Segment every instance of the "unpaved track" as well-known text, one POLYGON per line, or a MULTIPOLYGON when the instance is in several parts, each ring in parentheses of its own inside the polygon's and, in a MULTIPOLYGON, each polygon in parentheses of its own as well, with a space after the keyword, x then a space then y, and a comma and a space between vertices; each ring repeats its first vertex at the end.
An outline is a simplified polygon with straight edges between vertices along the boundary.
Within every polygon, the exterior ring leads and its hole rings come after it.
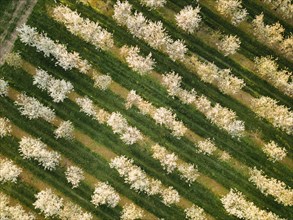
MULTIPOLYGON (((26 11, 20 16, 17 22, 16 27, 10 35, 10 37, 6 40, 3 42, 1 42, 0 49, 0 66, 3 64, 5 55, 11 51, 13 47, 14 43, 17 38, 17 33, 16 28, 19 27, 26 22, 34 7, 37 2, 37 0, 19 0, 17 4, 16 8, 13 13, 13 15, 7 27, 9 28, 12 23, 14 22, 15 18, 17 18, 19 13, 28 5, 28 7, 26 11)), ((6 32, 2 33, 6 35, 6 32)))

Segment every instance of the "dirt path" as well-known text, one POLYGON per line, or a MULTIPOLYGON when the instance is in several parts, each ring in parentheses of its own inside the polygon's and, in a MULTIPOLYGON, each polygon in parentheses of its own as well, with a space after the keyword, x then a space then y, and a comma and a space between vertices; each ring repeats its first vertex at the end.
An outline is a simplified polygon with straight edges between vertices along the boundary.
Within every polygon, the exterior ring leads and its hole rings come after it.
POLYGON ((0 49, 0 65, 2 65, 4 61, 3 59, 5 55, 11 51, 13 47, 14 43, 17 38, 17 33, 16 28, 19 27, 26 22, 34 7, 37 2, 37 0, 19 0, 19 1, 11 19, 7 26, 7 29, 3 34, 5 37, 10 26, 14 21, 16 19, 20 12, 24 10, 24 7, 28 6, 27 10, 21 15, 16 23, 16 27, 10 35, 9 39, 5 40, 3 41, 5 42, 1 42, 0 49))

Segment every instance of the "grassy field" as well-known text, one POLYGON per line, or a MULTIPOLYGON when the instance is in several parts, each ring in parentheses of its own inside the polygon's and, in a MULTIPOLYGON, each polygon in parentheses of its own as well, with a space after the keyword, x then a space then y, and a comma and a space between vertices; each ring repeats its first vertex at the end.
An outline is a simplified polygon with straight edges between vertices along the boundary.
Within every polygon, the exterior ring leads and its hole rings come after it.
MULTIPOLYGON (((95 8, 93 3, 102 1, 91 1, 92 5, 84 5, 73 0, 39 0, 28 20, 27 24, 44 32, 53 40, 66 45, 69 51, 76 51, 91 64, 93 69, 103 74, 107 74, 126 91, 134 90, 156 107, 169 107, 174 112, 194 136, 213 139, 219 151, 225 151, 231 155, 231 160, 221 161, 219 155, 205 155, 198 153, 196 145, 191 136, 185 136, 180 139, 175 138, 167 128, 158 125, 150 116, 140 114, 137 108, 125 109, 125 98, 119 89, 112 88, 102 91, 94 87, 94 81, 88 76, 79 72, 75 69, 66 71, 55 64, 54 57, 44 57, 42 52, 37 52, 35 48, 25 45, 19 39, 15 42, 13 51, 19 52, 24 62, 22 66, 17 68, 5 64, 0 67, 0 77, 7 81, 16 94, 24 92, 28 95, 36 98, 45 105, 53 109, 60 120, 70 120, 73 124, 77 135, 73 141, 54 138, 55 125, 43 120, 29 120, 21 115, 14 103, 12 92, 8 97, 0 97, 0 117, 8 118, 17 130, 40 139, 51 148, 61 154, 63 160, 82 168, 87 177, 75 190, 68 184, 64 174, 67 163, 62 163, 55 171, 44 171, 35 161, 22 159, 17 148, 21 135, 14 131, 11 136, 0 139, 0 155, 11 159, 32 177, 27 179, 23 173, 16 184, 7 183, 0 185, 0 190, 36 214, 40 220, 45 218, 31 205, 35 201, 34 194, 43 189, 50 187, 66 200, 70 200, 92 214, 95 219, 119 219, 124 201, 114 208, 103 206, 95 207, 91 202, 91 196, 98 181, 108 182, 124 198, 145 210, 147 220, 157 219, 174 220, 185 219, 184 209, 194 204, 204 209, 210 219, 237 219, 226 212, 220 200, 231 188, 238 189, 259 208, 270 211, 285 219, 293 219, 293 209, 289 206, 284 206, 276 202, 272 196, 264 196, 249 180, 248 168, 256 167, 262 170, 269 176, 282 181, 289 187, 293 188, 293 150, 293 137, 273 126, 270 122, 257 116, 254 112, 243 100, 222 93, 216 86, 203 82, 196 73, 183 62, 174 62, 165 54, 152 48, 145 42, 132 36, 125 28, 118 25, 109 14, 112 13, 101 8, 95 8), (214 104, 218 103, 234 111, 239 119, 245 122, 245 134, 239 138, 235 138, 209 121, 204 114, 191 105, 182 104, 179 99, 170 97, 167 92, 154 75, 140 76, 129 67, 114 50, 104 51, 96 48, 68 31, 65 26, 55 21, 49 13, 53 7, 61 3, 78 11, 82 17, 96 21, 114 35, 115 47, 126 45, 139 46, 142 54, 146 55, 151 52, 156 64, 154 72, 160 76, 169 71, 175 71, 183 77, 182 88, 189 90, 194 88, 198 95, 203 94, 214 104), (33 78, 28 66, 32 69, 41 68, 57 78, 69 81, 73 84, 76 95, 90 97, 96 106, 110 112, 120 112, 127 120, 130 125, 138 128, 147 139, 131 146, 125 145, 109 126, 99 123, 81 112, 79 107, 73 99, 67 99, 61 103, 54 103, 47 93, 33 86, 33 78), (180 203, 170 206, 164 205, 158 196, 148 196, 144 193, 136 193, 125 183, 116 170, 110 168, 109 163, 112 158, 120 155, 125 155, 130 158, 150 176, 160 180, 164 186, 173 186, 181 196, 180 203), (151 143, 157 143, 174 153, 183 161, 196 165, 200 173, 200 179, 189 185, 181 179, 178 171, 168 175, 158 161, 152 157, 151 143), (270 161, 262 150, 262 145, 258 140, 262 143, 274 141, 287 150, 287 157, 282 161, 274 163, 270 161)), ((259 77, 235 58, 225 56, 201 36, 187 34, 178 28, 174 20, 170 20, 171 13, 177 13, 185 6, 195 3, 190 0, 184 1, 170 0, 164 8, 152 11, 140 5, 139 0, 129 0, 136 10, 143 13, 148 19, 162 22, 168 33, 173 39, 184 39, 188 48, 188 53, 197 55, 199 59, 212 62, 221 68, 230 68, 234 75, 244 80, 246 84, 243 91, 253 97, 267 96, 292 109, 293 105, 292 99, 259 77)), ((278 64, 283 68, 293 69, 293 62, 269 48, 241 29, 234 26, 209 8, 209 0, 200 2, 204 26, 230 34, 237 35, 241 40, 240 54, 248 60, 252 60, 257 56, 271 55, 278 58, 278 64)), ((253 1, 244 1, 251 18, 264 10, 269 23, 278 21, 279 17, 253 1)), ((4 17, 13 11, 13 4, 7 4, 0 17, 4 17)), ((286 28, 286 35, 292 34, 293 27, 284 20, 280 23, 286 28)))

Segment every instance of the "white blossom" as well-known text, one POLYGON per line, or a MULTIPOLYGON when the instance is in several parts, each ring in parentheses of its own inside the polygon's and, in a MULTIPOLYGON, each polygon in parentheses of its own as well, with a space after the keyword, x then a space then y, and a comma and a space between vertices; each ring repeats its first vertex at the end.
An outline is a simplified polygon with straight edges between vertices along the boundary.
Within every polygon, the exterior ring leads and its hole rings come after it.
POLYGON ((94 217, 89 213, 87 212, 83 212, 81 208, 77 205, 76 205, 71 202, 66 202, 63 207, 61 211, 59 213, 59 218, 63 220, 90 220, 94 217))
POLYGON ((105 75, 101 74, 101 75, 94 74, 93 77, 94 82, 94 86, 102 90, 106 90, 110 85, 112 83, 112 79, 109 75, 105 75))
POLYGON ((164 170, 166 170, 168 174, 169 173, 173 172, 176 168, 177 167, 177 163, 178 157, 173 153, 168 152, 165 148, 160 146, 161 145, 156 144, 152 146, 152 150, 153 152, 152 154, 153 158, 159 160, 164 170))
POLYGON ((229 214, 232 215, 236 216, 237 218, 251 220, 284 220, 286 219, 282 219, 274 213, 263 210, 254 205, 254 203, 246 200, 246 199, 242 193, 234 189, 231 189, 229 193, 222 198, 221 197, 221 201, 224 207, 229 214))
POLYGON ((5 118, 1 118, 0 116, 0 138, 2 138, 6 136, 9 136, 10 135, 12 131, 12 127, 9 119, 5 118))
POLYGON ((166 0, 140 0, 141 4, 146 6, 152 9, 156 9, 164 6, 167 2, 166 0))
POLYGON ((4 159, 0 159, 0 183, 12 182, 15 183, 17 182, 17 179, 20 174, 22 171, 22 169, 15 165, 12 160, 4 159))
POLYGON ((136 206, 132 203, 124 205, 122 211, 120 219, 123 220, 130 220, 143 219, 144 215, 144 214, 143 210, 136 206))
POLYGON ((60 4, 53 9, 53 17, 59 22, 65 25, 66 27, 71 33, 80 37, 84 40, 96 46, 97 49, 102 49, 104 50, 112 48, 114 46, 113 35, 101 27, 100 27, 98 22, 94 22, 88 19, 89 18, 84 19, 75 11, 73 11, 69 8, 60 4))
POLYGON ((15 105, 17 105, 19 110, 21 113, 21 115, 27 116, 30 120, 35 119, 41 118, 49 122, 52 122, 55 118, 55 114, 54 110, 50 109, 50 108, 45 106, 36 99, 37 98, 27 96, 27 95, 23 93, 19 95, 18 96, 16 102, 15 100, 15 105))
POLYGON ((240 47, 240 43, 241 43, 239 38, 235 36, 231 35, 225 35, 217 44, 219 50, 223 52, 225 56, 232 55, 236 53, 236 52, 240 47))
POLYGON ((3 97, 8 96, 8 82, 7 82, 2 79, 0 79, 0 97, 3 97))
POLYGON ((199 176, 200 175, 198 171, 197 167, 196 167, 192 164, 179 164, 177 168, 180 173, 181 180, 182 179, 183 179, 189 184, 193 183, 199 176))
POLYGON ((4 58, 5 63, 6 63, 11 66, 18 68, 20 68, 22 65, 22 60, 20 54, 17 52, 11 52, 7 54, 4 58))
POLYGON ((216 146, 215 145, 210 139, 204 139, 206 140, 199 141, 197 145, 198 149, 199 147, 198 152, 208 155, 214 154, 212 153, 217 150, 216 146))
POLYGON ((169 187, 165 189, 164 189, 161 194, 163 201, 163 203, 167 206, 169 206, 175 203, 178 203, 180 199, 179 193, 174 189, 172 188, 174 187, 169 187))
POLYGON ((54 132, 55 136, 56 139, 63 138, 70 140, 72 140, 74 136, 73 131, 74 133, 74 127, 71 121, 64 121, 60 123, 60 124, 54 132))
POLYGON ((185 209, 184 211, 186 215, 186 218, 190 220, 206 220, 207 218, 205 214, 203 209, 194 205, 193 205, 190 207, 185 209))
POLYGON ((185 6, 179 13, 175 15, 176 23, 180 28, 189 33, 194 33, 197 28, 198 28, 199 24, 201 21, 201 16, 199 15, 200 9, 200 7, 198 6, 194 8, 192 6, 188 5, 189 6, 185 6))
POLYGON ((65 173, 67 181, 71 184, 72 184, 72 188, 75 188, 79 186, 80 181, 82 181, 85 177, 84 178, 84 173, 82 169, 78 167, 74 166, 69 166, 71 167, 68 167, 65 173))
POLYGON ((82 97, 84 98, 78 98, 77 97, 76 102, 79 106, 81 108, 80 111, 85 113, 86 115, 94 117, 96 113, 94 105, 92 100, 87 97, 82 97))
POLYGON ((139 54, 140 53, 140 49, 136 46, 137 47, 129 46, 131 47, 125 46, 123 46, 120 50, 121 55, 124 57, 129 67, 140 74, 140 75, 144 75, 148 73, 154 69, 155 62, 153 58, 152 60, 152 55, 150 52, 148 56, 144 57, 139 54))
POLYGON ((263 148, 264 153, 267 155, 272 162, 280 161, 284 158, 285 158, 287 153, 286 149, 278 146, 274 141, 269 141, 271 142, 266 143, 263 148))
POLYGON ((243 3, 239 0, 217 0, 216 3, 216 8, 219 12, 219 13, 223 15, 227 18, 231 20, 231 22, 233 25, 237 25, 245 20, 248 14, 247 10, 243 8, 244 7, 240 4, 243 3))
POLYGON ((96 207, 102 205, 106 205, 112 208, 113 208, 119 204, 120 198, 119 196, 112 186, 108 185, 107 183, 101 182, 96 185, 91 201, 96 207))
POLYGON ((56 193, 55 195, 51 189, 46 189, 41 191, 35 195, 36 199, 36 200, 33 204, 33 205, 35 208, 36 209, 40 209, 41 213, 45 215, 45 218, 53 217, 57 217, 60 213, 61 210, 63 206, 63 199, 56 195, 56 193))
POLYGON ((249 181, 251 181, 263 194, 268 195, 272 195, 278 203, 280 203, 284 205, 285 206, 292 206, 293 204, 293 190, 289 187, 287 187, 285 183, 281 181, 267 176, 261 170, 257 170, 254 166, 254 168, 250 170, 250 176, 249 181))
POLYGON ((274 125, 275 127, 279 128, 284 131, 288 134, 292 134, 293 132, 293 112, 287 107, 283 105, 278 105, 277 101, 269 97, 262 96, 259 98, 253 98, 251 102, 251 107, 256 114, 264 118, 274 125))
POLYGON ((43 166, 45 170, 54 170, 59 163, 60 158, 60 154, 54 151, 49 151, 47 145, 43 143, 40 139, 38 139, 27 137, 23 137, 19 143, 19 151, 21 155, 24 159, 33 159, 39 162, 39 165, 43 166))
POLYGON ((280 16, 286 19, 292 19, 293 15, 293 5, 291 0, 261 0, 261 1, 266 3, 272 9, 278 13, 279 13, 280 16))

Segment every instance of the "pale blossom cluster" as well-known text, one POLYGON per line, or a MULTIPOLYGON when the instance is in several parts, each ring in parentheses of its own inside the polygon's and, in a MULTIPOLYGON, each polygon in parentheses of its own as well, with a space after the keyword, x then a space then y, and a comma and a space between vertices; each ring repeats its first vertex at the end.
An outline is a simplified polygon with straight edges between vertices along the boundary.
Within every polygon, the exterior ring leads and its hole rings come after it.
POLYGON ((44 214, 45 218, 54 217, 58 217, 63 207, 63 198, 61 198, 54 193, 51 189, 46 189, 41 191, 35 195, 36 200, 33 204, 33 205, 35 209, 39 209, 42 214, 44 214))
POLYGON ((77 188, 82 180, 84 180, 84 173, 82 169, 76 166, 68 166, 65 173, 67 181, 72 185, 72 188, 77 188))
POLYGON ((142 13, 139 12, 131 13, 132 7, 127 1, 122 2, 117 1, 114 7, 114 13, 113 17, 117 22, 120 25, 126 26, 130 32, 132 34, 136 37, 143 40, 155 49, 159 50, 169 55, 172 60, 180 60, 180 61, 184 60, 187 50, 186 46, 183 41, 178 39, 174 41, 166 32, 162 22, 158 21, 159 22, 153 22, 145 18, 142 13))
POLYGON ((0 138, 2 138, 6 136, 9 136, 12 131, 12 127, 9 119, 5 118, 1 118, 0 116, 0 138))
POLYGON ((61 122, 59 126, 58 126, 56 130, 55 128, 54 134, 56 139, 63 138, 67 139, 68 140, 72 140, 74 136, 74 127, 71 121, 64 121, 62 122, 61 122))
POLYGON ((35 209, 39 209, 42 214, 44 214, 45 218, 56 218, 64 220, 90 220, 92 219, 92 215, 90 213, 82 211, 81 207, 78 206, 69 201, 70 202, 65 202, 62 198, 57 195, 50 189, 46 189, 41 191, 35 195, 36 199, 36 200, 33 204, 33 205, 35 209))
POLYGON ((0 97, 4 97, 8 95, 8 87, 9 89, 8 85, 8 82, 4 81, 6 80, 0 79, 0 97))
POLYGON ((196 150, 200 153, 202 153, 206 155, 210 155, 214 153, 213 152, 217 150, 216 146, 215 146, 214 142, 209 139, 205 139, 200 141, 197 143, 198 150, 196 150))
POLYGON ((59 22, 65 25, 66 28, 73 34, 78 36, 87 42, 93 44, 98 49, 102 49, 104 50, 112 48, 114 44, 113 35, 107 31, 100 26, 98 22, 93 22, 87 18, 85 19, 80 16, 77 11, 73 11, 67 7, 62 5, 58 5, 53 10, 53 17, 59 22))
POLYGON ((50 108, 45 106, 36 99, 37 98, 27 96, 25 93, 24 93, 17 95, 17 99, 15 102, 16 107, 17 105, 19 112, 20 110, 21 115, 25 116, 31 120, 33 119, 37 119, 41 118, 45 120, 46 121, 51 122, 56 118, 54 110, 50 109, 50 108))
POLYGON ((38 161, 39 165, 43 166, 45 170, 54 170, 59 163, 60 158, 60 154, 54 151, 49 151, 47 145, 43 143, 40 139, 37 139, 29 137, 24 137, 20 140, 19 145, 19 151, 21 155, 24 159, 33 159, 37 161, 38 161))
POLYGON ((227 108, 222 106, 218 103, 213 106, 212 105, 210 101, 204 96, 203 95, 198 97, 195 103, 196 106, 198 110, 205 114, 206 117, 219 127, 225 130, 230 134, 233 136, 241 136, 245 130, 245 126, 243 121, 237 119, 237 116, 235 112, 227 108))
POLYGON ((237 36, 229 35, 225 35, 217 44, 219 50, 226 56, 235 54, 236 52, 240 47, 240 40, 237 36))
POLYGON ((193 165, 178 161, 178 156, 174 153, 169 152, 168 150, 161 146, 157 144, 156 144, 151 147, 152 151, 152 157, 157 160, 159 160, 161 165, 163 169, 167 171, 167 173, 171 173, 175 171, 176 169, 180 172, 180 177, 190 184, 196 180, 196 179, 199 175, 197 168, 193 165))
POLYGON ((118 205, 118 204, 120 200, 119 194, 116 192, 114 188, 107 183, 103 182, 101 182, 96 185, 96 186, 93 194, 91 200, 92 203, 97 207, 101 205, 106 205, 109 207, 113 208, 118 205))
POLYGON ((293 132, 293 112, 287 107, 283 105, 278 105, 277 101, 273 99, 268 97, 263 96, 261 97, 252 99, 251 103, 251 107, 256 114, 264 118, 274 125, 275 127, 279 128, 284 131, 288 134, 292 134, 293 132))
POLYGON ((34 215, 32 213, 28 212, 25 211, 22 206, 18 205, 10 205, 8 196, 2 193, 0 193, 0 219, 3 220, 32 220, 36 219, 34 215))
POLYGON ((105 90, 109 87, 112 82, 112 78, 108 75, 100 74, 93 74, 92 78, 94 81, 94 86, 100 89, 101 90, 105 90))
POLYGON ((158 124, 166 126, 168 129, 172 130, 172 135, 178 138, 182 137, 186 131, 187 129, 181 121, 177 121, 176 118, 176 114, 173 114, 170 110, 163 107, 157 108, 156 108, 150 103, 144 100, 144 99, 135 93, 137 92, 133 90, 128 93, 128 94, 125 105, 127 109, 132 107, 134 104, 140 110, 142 114, 149 114, 155 121, 158 124))
POLYGON ((231 215, 235 216, 240 219, 253 220, 285 220, 273 213, 259 208, 252 202, 248 201, 242 193, 234 189, 231 189, 229 193, 222 198, 221 197, 221 201, 226 211, 231 215))
POLYGON ((57 79, 52 76, 45 71, 41 69, 36 69, 36 73, 33 77, 33 84, 37 86, 39 89, 47 91, 47 92, 53 100, 55 103, 63 102, 67 95, 74 90, 73 86, 70 82, 66 81, 63 79, 57 79))
POLYGON ((264 43, 269 45, 270 46, 280 47, 284 39, 284 37, 283 35, 285 30, 283 26, 278 22, 270 25, 266 25, 264 22, 264 14, 260 14, 259 16, 258 14, 252 22, 253 32, 256 37, 261 41, 264 43))
POLYGON ((186 219, 191 220, 207 220, 206 214, 205 214, 203 209, 194 205, 193 205, 190 207, 185 209, 184 211, 186 215, 186 219))
POLYGON ((140 0, 141 4, 148 7, 152 9, 156 9, 164 6, 167 2, 166 0, 140 0))
POLYGON ((190 104, 194 102, 196 99, 196 93, 194 89, 190 91, 185 90, 181 88, 182 78, 181 76, 180 76, 176 73, 172 71, 163 75, 162 80, 162 85, 166 88, 169 95, 173 97, 175 96, 179 98, 182 102, 186 104, 190 104))
POLYGON ((284 205, 285 206, 292 206, 293 204, 293 190, 289 187, 287 187, 285 183, 277 179, 271 178, 265 175, 263 171, 259 170, 257 170, 254 166, 254 168, 250 170, 250 176, 249 181, 250 181, 264 194, 273 196, 277 202, 284 205))
POLYGON ((19 53, 17 52, 10 52, 12 53, 8 53, 5 57, 4 59, 5 63, 6 63, 11 66, 18 68, 20 68, 22 65, 22 59, 19 53))
POLYGON ((123 206, 122 212, 120 218, 122 220, 132 220, 143 219, 144 215, 144 214, 143 210, 132 203, 131 203, 123 206))
POLYGON ((43 52, 45 57, 49 57, 50 55, 56 59, 55 63, 60 66, 65 70, 70 70, 74 68, 78 69, 82 73, 87 73, 91 67, 87 60, 83 60, 77 52, 68 52, 66 46, 55 42, 51 38, 47 37, 45 33, 38 33, 37 29, 24 24, 23 26, 17 29, 19 33, 19 37, 22 42, 27 45, 34 47, 39 51, 43 52))
POLYGON ((292 19, 293 17, 293 4, 291 0, 260 0, 263 2, 267 4, 272 9, 279 13, 280 15, 281 16, 286 19, 292 19))
POLYGON ((0 183, 4 183, 9 182, 16 183, 18 177, 22 171, 22 169, 15 165, 12 160, 4 159, 0 159, 0 183))
POLYGON ((293 89, 292 76, 292 72, 290 72, 286 70, 280 70, 278 65, 275 60, 271 57, 258 57, 254 59, 256 72, 258 76, 267 81, 274 86, 285 93, 286 94, 291 97, 293 97, 293 89))
POLYGON ((189 33, 194 33, 199 26, 199 22, 200 23, 202 19, 199 13, 200 13, 200 8, 199 6, 195 7, 192 7, 191 5, 187 5, 189 6, 186 6, 177 14, 175 16, 177 26, 178 26, 185 31, 189 33))
POLYGON ((245 85, 245 84, 244 80, 232 75, 230 69, 219 69, 215 64, 208 62, 210 63, 199 62, 197 67, 196 68, 197 72, 201 79, 203 81, 207 83, 216 84, 220 91, 226 94, 234 94, 240 91, 245 85))
POLYGON ((175 203, 179 202, 180 197, 177 191, 171 187, 166 188, 162 185, 161 181, 154 179, 150 177, 138 166, 133 164, 133 160, 128 158, 124 156, 118 156, 112 159, 110 163, 110 167, 116 169, 121 177, 123 177, 125 182, 130 185, 130 188, 138 192, 143 192, 149 195, 160 195, 164 204, 168 206, 175 203))
POLYGON ((71 202, 68 202, 64 203, 63 207, 60 211, 59 214, 59 218, 62 220, 90 220, 93 218, 91 214, 87 212, 83 212, 81 208, 77 205, 76 205, 71 202))
POLYGON ((116 133, 120 135, 120 138, 125 144, 130 145, 134 144, 143 139, 143 137, 140 131, 135 127, 130 126, 125 118, 118 112, 113 112, 109 117, 107 121, 107 125, 111 127, 115 135, 116 133))
POLYGON ((269 160, 271 160, 273 162, 280 161, 284 158, 286 157, 287 153, 286 149, 279 146, 273 141, 269 141, 271 142, 266 143, 263 148, 264 153, 268 156, 269 160))
POLYGON ((222 15, 229 19, 233 25, 237 25, 245 20, 248 14, 247 10, 242 6, 242 1, 240 0, 217 0, 216 3, 216 8, 219 12, 222 15))
POLYGON ((80 108, 80 111, 85 113, 87 115, 91 117, 95 117, 96 112, 95 107, 92 100, 87 97, 81 97, 83 98, 78 98, 77 97, 76 102, 80 108))
POLYGON ((140 51, 139 47, 135 46, 136 47, 130 46, 123 46, 120 50, 121 55, 124 57, 129 67, 133 70, 137 72, 141 75, 144 75, 148 73, 154 69, 155 62, 153 58, 152 60, 152 55, 150 52, 148 56, 144 57, 139 54, 141 52, 140 51))

